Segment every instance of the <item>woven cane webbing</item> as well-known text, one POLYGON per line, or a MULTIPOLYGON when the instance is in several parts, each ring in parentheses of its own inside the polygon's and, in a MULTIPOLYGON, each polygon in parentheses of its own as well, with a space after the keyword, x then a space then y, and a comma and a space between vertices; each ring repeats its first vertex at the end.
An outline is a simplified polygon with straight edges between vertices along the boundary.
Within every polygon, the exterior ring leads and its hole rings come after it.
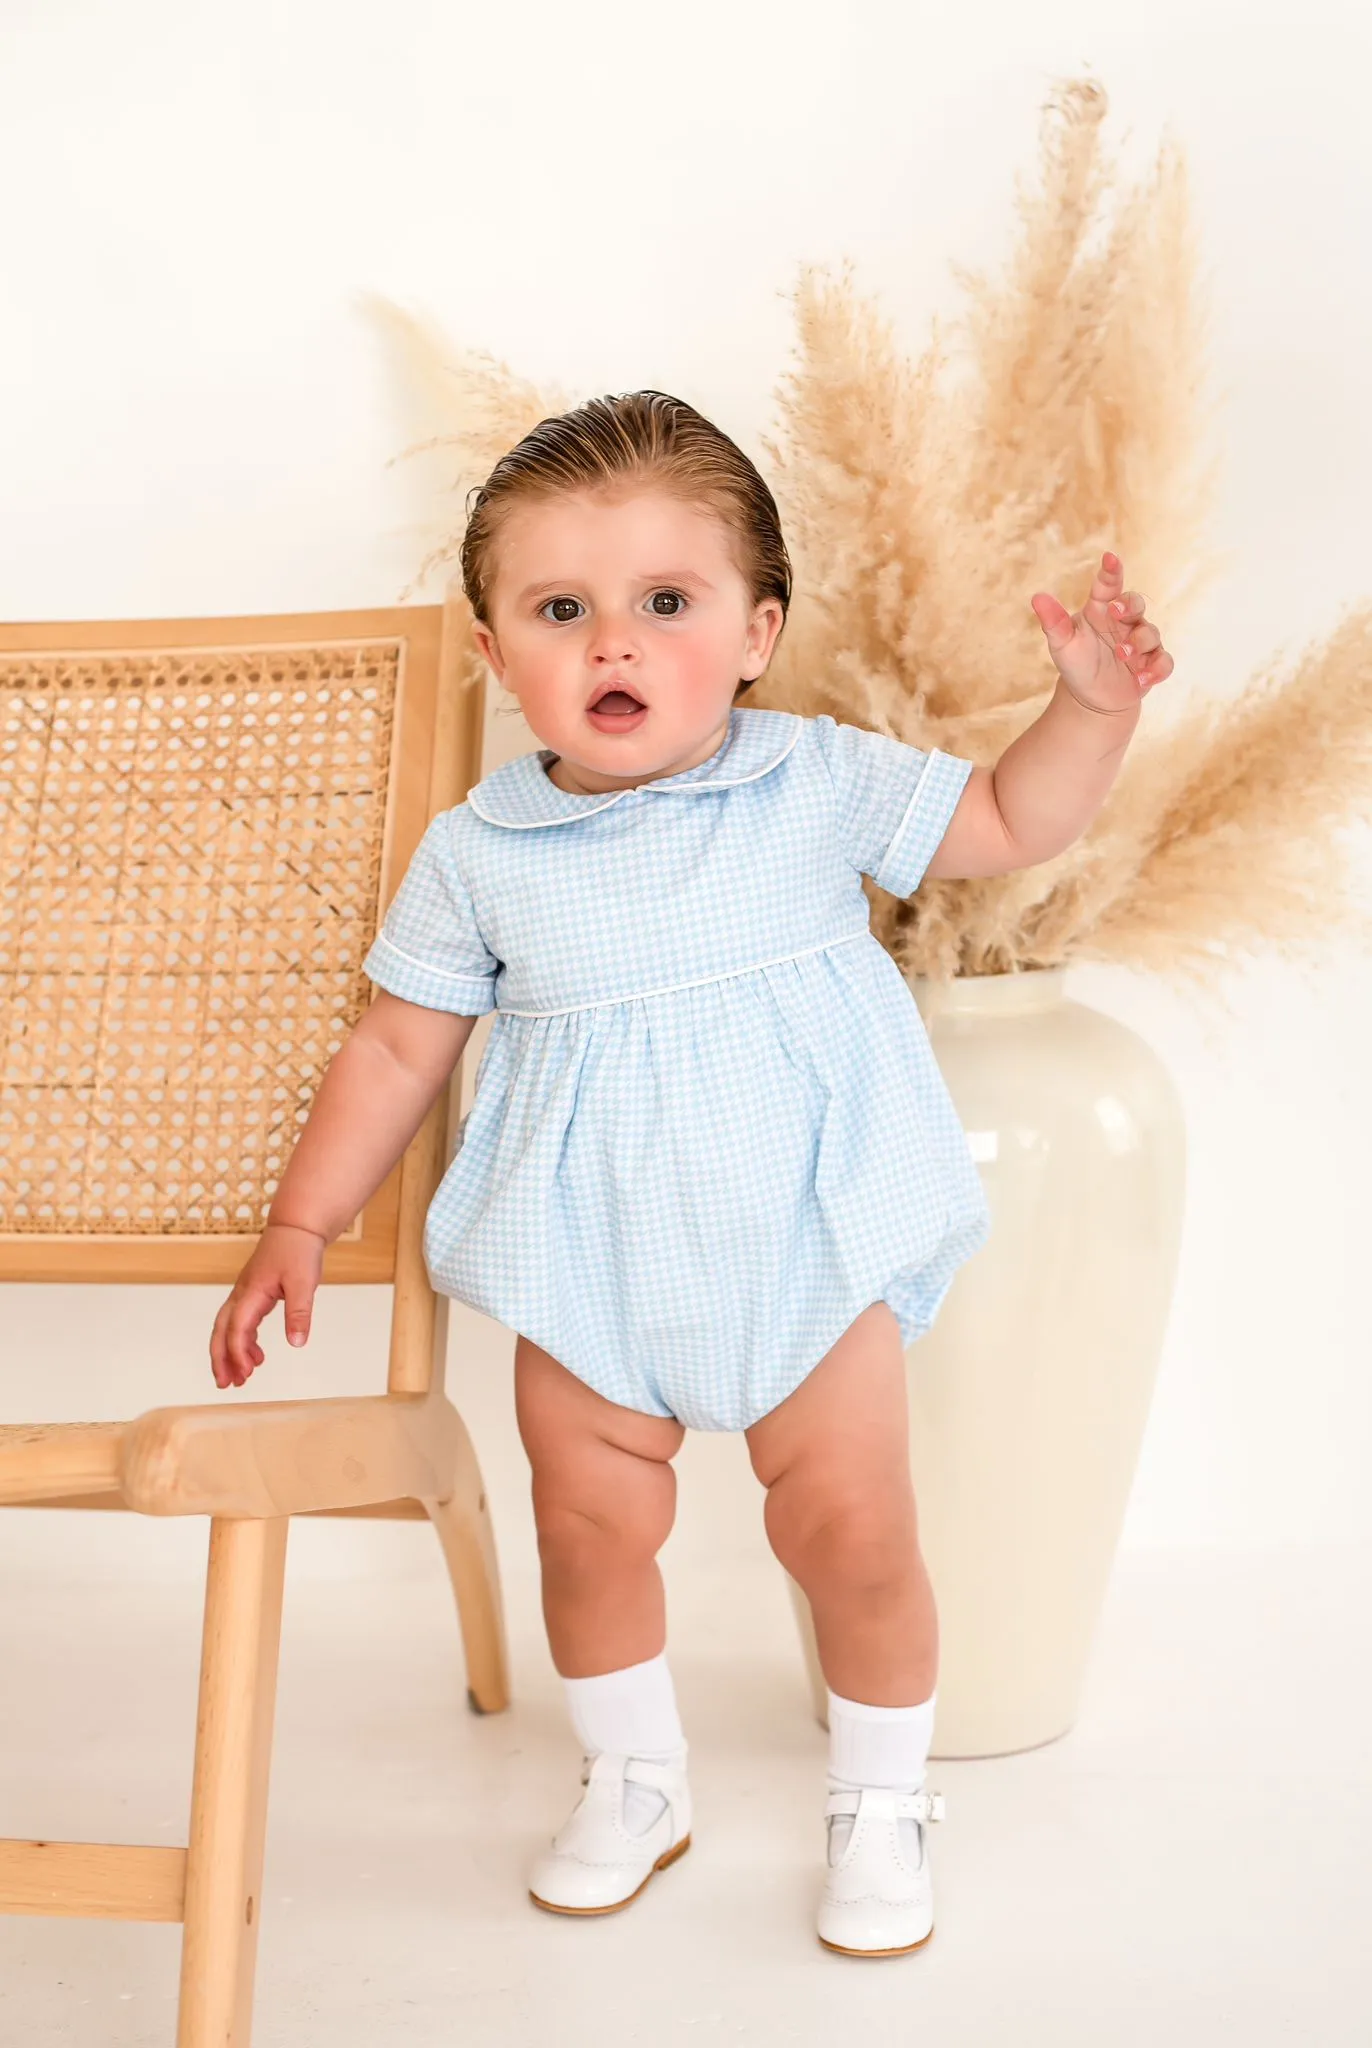
POLYGON ((0 656, 0 1232, 255 1236, 327 1062, 369 999, 361 964, 375 927, 402 641, 356 640, 297 644, 0 656))

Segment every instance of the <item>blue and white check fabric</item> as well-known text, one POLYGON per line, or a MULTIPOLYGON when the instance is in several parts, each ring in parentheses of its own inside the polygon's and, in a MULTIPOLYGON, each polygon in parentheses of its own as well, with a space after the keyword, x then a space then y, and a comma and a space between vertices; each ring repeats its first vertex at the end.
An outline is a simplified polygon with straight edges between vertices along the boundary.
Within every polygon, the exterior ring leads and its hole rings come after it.
POLYGON ((433 1285, 531 1339, 608 1400, 700 1429, 744 1430, 792 1393, 867 1305, 888 1301, 907 1345, 930 1328, 958 1267, 986 1241, 990 1218, 979 1175, 907 981, 871 931, 862 873, 901 898, 914 892, 947 827, 974 763, 822 717, 735 706, 721 747, 706 761, 679 773, 608 794, 570 795, 550 780, 546 747, 504 763, 428 826, 364 964, 374 982, 409 1002, 469 1015, 496 1012, 454 1156, 427 1215, 423 1248, 433 1285))

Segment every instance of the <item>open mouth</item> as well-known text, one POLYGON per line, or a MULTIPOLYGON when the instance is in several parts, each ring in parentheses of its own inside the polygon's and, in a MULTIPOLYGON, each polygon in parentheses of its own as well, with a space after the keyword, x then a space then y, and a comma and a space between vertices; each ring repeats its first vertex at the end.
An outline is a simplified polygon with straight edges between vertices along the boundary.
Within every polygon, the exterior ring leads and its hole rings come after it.
POLYGON ((630 719, 645 711, 647 707, 633 693, 617 688, 611 688, 596 698, 588 708, 588 716, 609 721, 630 719))

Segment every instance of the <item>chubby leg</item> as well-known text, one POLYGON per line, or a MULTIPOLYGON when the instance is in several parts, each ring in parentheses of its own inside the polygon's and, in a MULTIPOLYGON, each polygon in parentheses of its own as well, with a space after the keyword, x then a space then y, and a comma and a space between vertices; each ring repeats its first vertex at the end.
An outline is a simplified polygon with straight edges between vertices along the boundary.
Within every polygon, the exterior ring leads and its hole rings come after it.
POLYGON ((586 1758, 582 1796, 567 1822, 533 1864, 528 1887, 536 1905, 563 1914, 596 1915, 618 1911, 689 1848, 691 1821, 686 1749, 665 1654, 665 1597, 656 1556, 673 1523, 676 1481, 670 1461, 685 1435, 681 1424, 613 1404, 588 1387, 522 1334, 516 1348, 516 1407, 521 1436, 531 1463, 545 1615, 550 1648, 586 1758))
POLYGON ((563 1679, 595 1676, 637 1665, 662 1653, 666 1636, 665 1592, 655 1557, 672 1528, 677 1478, 670 1462, 684 1438, 684 1427, 674 1420, 641 1413, 604 1399, 522 1334, 517 1337, 515 1360, 516 1421, 532 1468, 532 1494, 542 1572, 543 1608, 553 1662, 563 1679))
POLYGON ((813 1612, 819 1657, 829 1688, 829 1764, 826 1800, 827 1859, 816 1924, 821 1943, 849 1955, 888 1957, 921 1948, 933 1931, 932 1887, 922 1822, 942 1817, 942 1798, 923 1789, 933 1722, 938 1642, 934 1597, 919 1550, 908 1454, 905 1368, 898 1321, 884 1301, 869 1305, 797 1390, 747 1433, 754 1468, 767 1488, 766 1525, 776 1555, 806 1592, 813 1612))
POLYGON ((918 1546, 916 1512, 908 1460, 906 1378, 899 1324, 887 1303, 876 1302, 864 1310, 799 1388, 746 1432, 753 1468, 766 1488, 765 1523, 774 1554, 806 1593, 813 1612, 820 1664, 831 1691, 850 1700, 897 1708, 924 1702, 934 1691, 939 1656, 934 1595, 918 1546))

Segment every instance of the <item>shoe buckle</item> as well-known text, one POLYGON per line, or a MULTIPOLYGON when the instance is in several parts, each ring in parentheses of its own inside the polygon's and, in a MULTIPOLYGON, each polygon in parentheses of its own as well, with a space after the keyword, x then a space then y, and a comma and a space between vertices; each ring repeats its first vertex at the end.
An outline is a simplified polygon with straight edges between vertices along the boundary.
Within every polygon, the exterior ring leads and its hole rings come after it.
POLYGON ((909 1797, 913 1811, 910 1816, 919 1820, 937 1822, 945 1818, 945 1795, 940 1791, 927 1791, 922 1789, 909 1797))

